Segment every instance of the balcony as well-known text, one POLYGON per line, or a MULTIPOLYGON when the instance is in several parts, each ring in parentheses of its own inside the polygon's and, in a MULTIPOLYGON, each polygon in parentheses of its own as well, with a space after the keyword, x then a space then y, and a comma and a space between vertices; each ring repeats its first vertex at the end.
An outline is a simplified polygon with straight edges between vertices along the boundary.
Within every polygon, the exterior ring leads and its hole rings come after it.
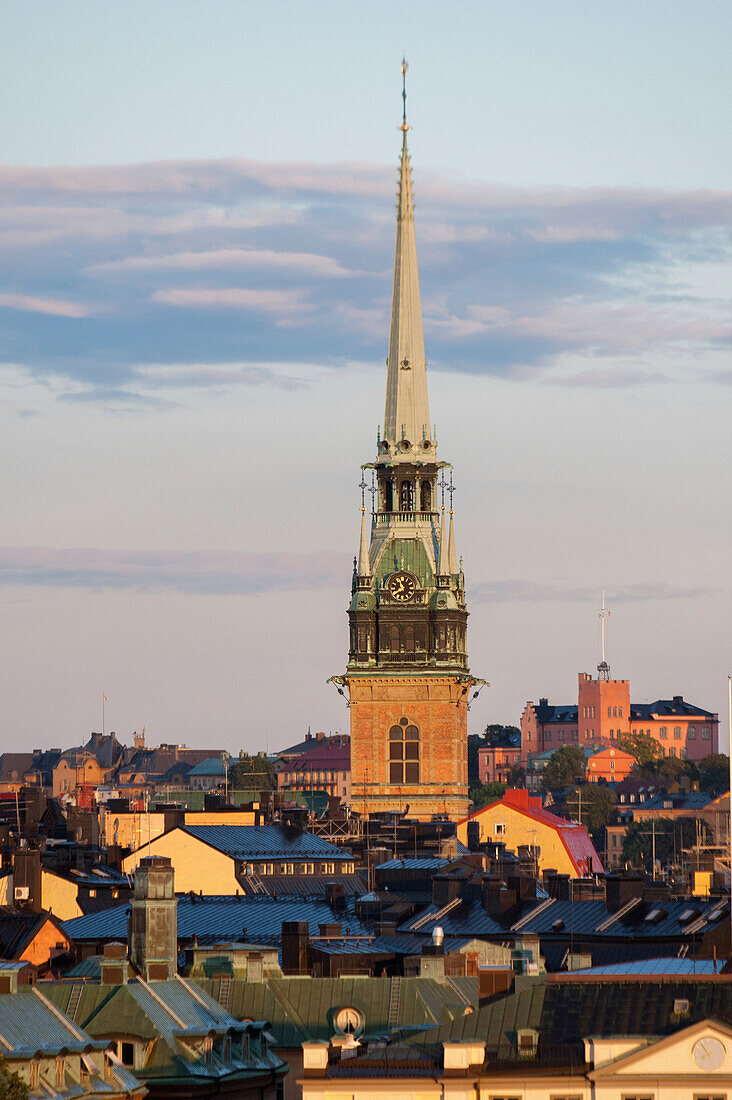
POLYGON ((388 524, 394 522, 412 523, 421 522, 437 522, 439 518, 439 513, 434 511, 410 511, 406 512, 399 511, 379 512, 375 515, 377 524, 388 524))

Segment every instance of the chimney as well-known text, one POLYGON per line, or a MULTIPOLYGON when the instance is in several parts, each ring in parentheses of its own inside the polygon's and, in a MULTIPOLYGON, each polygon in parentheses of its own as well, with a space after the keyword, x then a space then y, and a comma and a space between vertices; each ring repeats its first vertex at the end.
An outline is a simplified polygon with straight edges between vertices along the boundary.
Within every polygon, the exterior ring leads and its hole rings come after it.
POLYGON ((634 898, 643 897, 644 880, 642 875, 626 875, 608 875, 605 882, 606 906, 610 912, 616 912, 634 898))
POLYGON ((153 856, 142 859, 135 872, 134 895, 131 905, 129 929, 129 958, 136 970, 148 981, 172 979, 177 972, 177 904, 174 891, 174 871, 169 857, 153 856))
POLYGON ((469 820, 467 824, 467 846, 470 852, 477 852, 480 848, 480 823, 476 820, 469 820))
POLYGON ((482 895, 484 909, 489 916, 499 917, 516 904, 516 894, 514 890, 504 888, 499 875, 485 874, 482 879, 482 895))
POLYGON ((344 884, 340 882, 327 882, 325 889, 325 902, 334 910, 345 908, 346 902, 344 884))
POLYGON ((101 964, 101 985, 121 985, 126 984, 128 976, 128 970, 125 945, 117 942, 112 942, 104 944, 103 957, 101 964))
POLYGON ((308 956, 309 926, 308 921, 287 921, 282 923, 281 930, 282 954, 282 968, 285 975, 309 974, 308 956))
POLYGON ((432 897, 433 903, 441 907, 456 898, 462 895, 463 878, 447 874, 435 874, 432 879, 432 897))
POLYGON ((13 899, 16 907, 39 914, 42 910, 42 888, 41 855, 39 850, 33 850, 23 847, 13 852, 13 899))

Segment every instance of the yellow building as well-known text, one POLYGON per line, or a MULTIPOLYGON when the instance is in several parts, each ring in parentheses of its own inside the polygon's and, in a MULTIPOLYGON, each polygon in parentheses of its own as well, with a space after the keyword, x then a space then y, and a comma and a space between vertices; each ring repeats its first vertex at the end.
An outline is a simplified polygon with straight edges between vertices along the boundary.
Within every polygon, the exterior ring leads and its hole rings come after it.
MULTIPOLYGON (((162 835, 170 825, 170 813, 163 811, 148 812, 142 811, 123 811, 111 810, 101 803, 100 808, 100 843, 104 846, 116 844, 123 848, 134 850, 162 835)), ((253 810, 227 811, 185 811, 182 815, 182 823, 188 825, 256 825, 258 821, 258 804, 254 804, 253 810)))
POLYGON ((457 831, 458 839, 464 844, 468 844, 468 826, 472 821, 478 824, 480 843, 501 842, 511 851, 517 851, 520 846, 529 846, 535 851, 539 872, 549 867, 574 877, 603 871, 602 863, 585 828, 578 824, 564 820, 544 810, 540 798, 530 796, 526 790, 506 790, 502 799, 478 810, 458 823, 457 831))

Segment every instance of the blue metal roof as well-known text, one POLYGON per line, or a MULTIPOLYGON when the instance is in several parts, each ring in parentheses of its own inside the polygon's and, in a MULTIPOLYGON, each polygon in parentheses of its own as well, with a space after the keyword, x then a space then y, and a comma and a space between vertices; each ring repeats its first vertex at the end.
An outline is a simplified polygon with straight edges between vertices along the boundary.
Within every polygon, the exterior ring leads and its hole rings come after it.
POLYGON ((307 832, 295 832, 279 825, 258 826, 254 825, 186 825, 179 828, 207 844, 237 859, 268 858, 300 858, 305 859, 322 858, 331 861, 353 860, 352 856, 335 845, 307 832))
MULTIPOLYGON (((395 936, 379 936, 366 939, 314 939, 310 945, 322 953, 333 955, 352 954, 356 955, 365 954, 421 955, 425 946, 431 943, 431 937, 414 935, 399 935, 395 936)), ((474 941, 472 937, 462 937, 450 936, 444 938, 445 951, 457 951, 474 941)))
POLYGON ((652 976, 667 975, 678 976, 719 974, 722 964, 712 959, 702 959, 669 957, 637 960, 573 971, 573 973, 592 976, 652 976))
POLYGON ((452 861, 439 857, 416 857, 418 858, 394 859, 388 860, 376 866, 376 869, 428 869, 435 870, 447 865, 452 861))
MULTIPOLYGON (((177 905, 178 939, 192 939, 195 935, 200 943, 239 941, 245 938, 250 942, 278 945, 281 938, 281 924, 285 921, 308 921, 311 935, 318 935, 320 923, 341 923, 344 934, 369 935, 368 929, 355 915, 351 898, 343 909, 335 910, 322 899, 286 897, 276 898, 266 895, 229 895, 197 898, 180 897, 177 905)), ((126 940, 130 904, 124 904, 63 922, 64 931, 74 940, 94 941, 108 939, 126 940)))

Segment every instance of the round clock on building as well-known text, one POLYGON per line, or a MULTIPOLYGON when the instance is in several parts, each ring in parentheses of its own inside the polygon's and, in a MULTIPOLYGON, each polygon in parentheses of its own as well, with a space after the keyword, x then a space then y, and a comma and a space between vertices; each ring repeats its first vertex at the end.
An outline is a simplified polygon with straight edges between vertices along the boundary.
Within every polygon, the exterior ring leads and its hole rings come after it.
POLYGON ((702 1071, 712 1071, 721 1068, 726 1058, 726 1050, 724 1045, 717 1037, 710 1036, 699 1040, 695 1043, 692 1052, 695 1063, 702 1071))
POLYGON ((405 602, 413 598, 417 588, 417 583, 415 578, 411 574, 404 571, 400 571, 393 574, 389 579, 387 583, 387 589, 393 600, 400 602, 405 602))

